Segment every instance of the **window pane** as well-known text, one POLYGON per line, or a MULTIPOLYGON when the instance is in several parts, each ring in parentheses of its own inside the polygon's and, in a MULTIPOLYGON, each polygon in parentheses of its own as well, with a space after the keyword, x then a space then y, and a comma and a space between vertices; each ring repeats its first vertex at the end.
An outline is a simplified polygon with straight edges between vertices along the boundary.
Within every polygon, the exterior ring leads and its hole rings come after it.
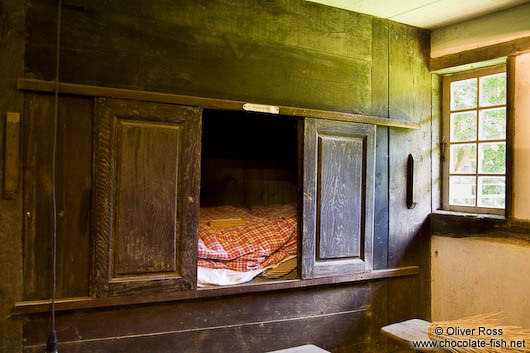
POLYGON ((476 140, 476 131, 477 127, 476 116, 476 110, 471 112, 455 113, 451 114, 451 120, 450 124, 451 130, 451 142, 455 142, 472 141, 476 140))
POLYGON ((475 206, 476 180, 475 176, 451 176, 449 180, 449 205, 466 206, 475 206))
POLYGON ((450 156, 450 173, 458 173, 471 174, 476 172, 476 144, 465 144, 451 145, 450 156))
POLYGON ((506 73, 497 74, 481 77, 480 80, 480 106, 487 106, 505 104, 506 100, 506 73))
POLYGON ((465 80, 452 82, 450 87, 451 95, 451 110, 459 110, 464 109, 475 108, 477 104, 477 81, 476 77, 471 79, 465 80))
POLYGON ((498 108, 496 109, 489 109, 480 111, 479 128, 479 137, 481 140, 496 139, 506 139, 506 108, 498 108))
POLYGON ((479 177, 478 184, 479 184, 478 205, 479 207, 498 208, 505 208, 505 177, 479 177))
POLYGON ((479 143, 479 173, 497 173, 501 174, 505 173, 506 155, 506 146, 505 142, 498 142, 494 143, 479 143))

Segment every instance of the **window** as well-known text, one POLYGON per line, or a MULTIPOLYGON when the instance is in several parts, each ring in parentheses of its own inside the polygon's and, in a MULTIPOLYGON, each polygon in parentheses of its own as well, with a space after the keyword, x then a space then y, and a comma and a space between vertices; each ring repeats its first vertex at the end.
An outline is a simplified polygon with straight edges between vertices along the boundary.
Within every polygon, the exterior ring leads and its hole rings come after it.
POLYGON ((506 69, 502 66, 444 77, 443 84, 443 137, 442 141, 443 171, 443 208, 447 210, 478 213, 505 214, 506 193, 506 69))

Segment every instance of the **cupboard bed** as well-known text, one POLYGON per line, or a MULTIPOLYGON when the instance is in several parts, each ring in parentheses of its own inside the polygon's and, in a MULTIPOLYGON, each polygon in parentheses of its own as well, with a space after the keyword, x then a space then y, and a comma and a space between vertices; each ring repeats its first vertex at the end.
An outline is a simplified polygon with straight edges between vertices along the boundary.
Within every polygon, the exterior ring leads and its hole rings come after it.
MULTIPOLYGON (((297 108, 250 105, 240 102, 65 84, 60 84, 60 122, 74 118, 94 132, 90 150, 92 184, 87 186, 93 207, 79 211, 90 215, 90 242, 89 297, 58 304, 57 309, 94 301, 93 305, 112 305, 111 297, 129 302, 145 302, 146 295, 155 301, 234 293, 233 289, 195 295, 198 285, 198 266, 204 273, 214 269, 237 270, 263 270, 280 265, 270 276, 262 275, 240 289, 248 292, 279 288, 291 288, 416 273, 417 267, 373 271, 374 218, 375 142, 376 124, 416 129, 414 123, 374 117, 297 108), (247 218, 244 226, 215 230, 219 234, 235 234, 242 248, 224 258, 219 255, 226 251, 227 242, 212 252, 219 243, 207 237, 212 210, 223 210, 215 219, 247 218), (273 246, 258 242, 250 245, 245 228, 260 227, 282 229, 281 223, 289 230, 272 232, 273 246)), ((54 83, 32 80, 19 80, 19 87, 26 90, 26 132, 32 134, 40 116, 49 114, 52 95, 32 91, 51 92, 54 83)), ((46 310, 45 302, 17 303, 19 311, 46 310)), ((33 206, 38 195, 27 193, 24 205, 33 206)), ((229 284, 249 281, 253 278, 246 275, 229 284)))
POLYGON ((220 194, 209 201, 223 206, 225 202, 266 204, 276 199, 283 202, 294 194, 280 189, 277 195, 270 195, 271 190, 285 188, 296 189, 288 177, 301 174, 300 190, 304 193, 301 205, 301 278, 309 278, 372 271, 374 183, 375 171, 375 126, 305 118, 297 120, 290 134, 283 131, 292 118, 244 113, 234 121, 229 110, 206 118, 201 130, 203 112, 200 108, 145 102, 98 98, 95 102, 95 197, 94 210, 96 231, 93 246, 95 256, 93 286, 95 297, 119 295, 157 290, 174 291, 196 288, 198 253, 202 245, 198 238, 200 207, 201 174, 206 185, 213 185, 211 193, 220 194), (212 172, 199 169, 215 163, 217 167, 212 172), (248 163, 255 172, 255 179, 248 177, 248 163), (275 180, 276 175, 287 175, 287 181, 275 180), (231 190, 225 181, 227 175, 232 182, 231 190), (272 178, 272 189, 264 187, 272 178), (213 130, 206 126, 213 119, 213 130), (201 162, 202 146, 205 155, 201 162), (208 132, 201 138, 202 131, 208 132))

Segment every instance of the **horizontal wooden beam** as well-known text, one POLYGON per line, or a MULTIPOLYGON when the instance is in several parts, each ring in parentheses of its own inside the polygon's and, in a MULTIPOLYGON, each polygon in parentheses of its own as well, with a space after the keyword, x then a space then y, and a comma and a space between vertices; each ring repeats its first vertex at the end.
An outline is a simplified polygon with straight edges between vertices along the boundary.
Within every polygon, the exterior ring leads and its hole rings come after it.
POLYGON ((457 238, 472 237, 503 238, 516 239, 530 242, 530 221, 527 221, 503 218, 502 216, 457 214, 452 212, 440 212, 430 214, 430 223, 432 235, 457 238))
MULTIPOLYGON (((59 83, 59 93, 97 97, 106 97, 164 103, 198 106, 211 109, 232 110, 246 110, 242 107, 249 102, 190 96, 154 92, 123 89, 84 85, 65 83, 59 83)), ((295 107, 282 106, 278 106, 279 114, 283 115, 305 117, 353 122, 410 129, 420 129, 420 123, 402 120, 392 119, 367 115, 338 112, 295 107)), ((55 82, 30 79, 18 79, 18 89, 31 91, 46 92, 54 92, 56 87, 55 82)))
MULTIPOLYGON (((261 283, 253 283, 231 286, 226 286, 214 288, 206 288, 193 291, 167 294, 157 294, 141 296, 130 296, 99 298, 92 298, 88 297, 60 299, 56 300, 55 307, 56 311, 61 311, 130 305, 166 302, 244 294, 280 290, 284 290, 319 286, 351 283, 381 279, 415 275, 419 273, 419 266, 408 266, 405 267, 385 269, 351 275, 328 277, 306 280, 301 279, 269 282, 261 283)), ((39 301, 28 301, 15 303, 14 315, 23 315, 47 312, 51 309, 51 300, 41 300, 39 301)))
POLYGON ((484 47, 468 50, 461 52, 433 58, 430 59, 430 71, 434 72, 453 67, 486 61, 520 54, 530 52, 530 37, 524 37, 509 41, 484 47))

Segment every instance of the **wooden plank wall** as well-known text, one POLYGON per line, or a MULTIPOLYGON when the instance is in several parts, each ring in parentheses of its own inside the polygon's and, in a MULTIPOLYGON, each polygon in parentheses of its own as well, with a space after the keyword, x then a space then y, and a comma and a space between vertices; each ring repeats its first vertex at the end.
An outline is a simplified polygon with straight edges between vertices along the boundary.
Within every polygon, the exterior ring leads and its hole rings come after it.
MULTIPOLYGON (((61 44, 62 48, 61 81, 219 98, 255 101, 259 103, 307 107, 348 112, 371 113, 372 17, 299 0, 205 1, 115 1, 65 0, 63 7, 61 44)), ((30 0, 28 8, 28 42, 26 48, 26 77, 52 80, 54 76, 56 13, 56 2, 47 0, 30 0)))
MULTIPOLYGON (((429 287, 428 236, 425 222, 431 207, 430 151, 431 141, 431 77, 428 71, 429 34, 425 31, 379 19, 299 0, 257 0, 236 2, 226 0, 136 1, 64 0, 61 60, 61 81, 67 82, 231 99, 368 114, 421 122, 422 130, 412 131, 381 127, 377 129, 376 200, 374 266, 380 268, 404 264, 421 265, 421 276, 345 285, 238 296, 229 298, 60 313, 58 333, 65 351, 150 351, 173 350, 176 344, 191 350, 217 348, 221 351, 262 351, 311 342, 337 352, 350 350, 380 352, 397 350, 378 334, 379 328, 389 322, 414 317, 429 318, 429 287), (408 211, 405 206, 405 166, 408 153, 415 153, 420 177, 416 186, 420 190, 417 208, 408 211)), ((48 0, 27 0, 25 6, 14 0, 7 0, 0 14, 9 24, 0 33, 10 44, 0 57, 4 78, 26 77, 50 80, 54 78, 56 2, 48 0)), ((4 245, 0 257, 11 269, 1 274, 0 287, 5 295, 0 310, 6 318, 16 300, 45 297, 46 289, 37 292, 38 280, 26 270, 22 282, 22 199, 0 201, 0 235, 4 245)), ((1 336, 3 352, 19 351, 22 344, 28 352, 41 351, 49 329, 49 318, 45 315, 34 315, 19 319, 2 320, 0 324, 10 326, 1 336)), ((9 109, 22 110, 22 99, 12 80, 4 80, 1 85, 0 115, 9 109)), ((60 295, 84 294, 81 281, 62 289, 60 295)), ((70 244, 74 244, 84 231, 72 228, 70 244)), ((57 264, 63 266, 63 257, 69 253, 64 251, 57 264)), ((43 139, 49 132, 44 131, 35 138, 43 139)), ((41 269, 43 278, 49 276, 45 267, 41 269)))
POLYGON ((410 278, 398 281, 389 280, 388 286, 388 306, 395 309, 388 311, 388 322, 398 322, 410 317, 422 317, 428 319, 430 315, 430 240, 428 217, 431 211, 431 78, 428 68, 429 50, 428 41, 429 37, 428 33, 401 24, 390 23, 389 71, 389 109, 391 118, 405 118, 421 123, 421 129, 413 131, 390 129, 389 142, 389 161, 390 165, 389 184, 389 248, 388 258, 390 266, 403 265, 413 263, 420 265, 422 269, 419 278, 410 278), (415 184, 419 201, 414 209, 408 209, 405 202, 406 196, 406 169, 407 157, 410 152, 415 158, 415 184))
MULTIPOLYGON (((312 343, 336 352, 381 352, 373 347, 379 327, 373 317, 386 307, 383 283, 366 283, 359 286, 335 286, 318 289, 308 289, 235 296, 226 298, 114 309, 80 312, 73 314, 60 314, 57 319, 57 331, 60 335, 64 351, 73 352, 173 352, 263 352, 303 344, 312 343), (301 330, 304 334, 297 334, 301 330)), ((41 327, 47 325, 48 316, 36 315, 27 319, 23 338, 25 346, 24 352, 41 352, 48 333, 41 327)))
MULTIPOLYGON (((20 352, 22 343, 21 336, 22 321, 10 317, 14 302, 21 299, 22 293, 22 220, 21 216, 22 210, 21 185, 22 163, 19 163, 18 197, 14 199, 5 199, 0 196, 0 269, 0 328, 0 353, 20 352)), ((4 185, 3 177, 4 173, 5 124, 7 112, 23 113, 23 93, 16 90, 16 79, 24 74, 25 32, 25 2, 16 0, 3 0, 0 7, 0 41, 2 49, 0 53, 0 112, 0 157, 0 185, 4 185)))
POLYGON ((214 110, 204 110, 202 123, 201 176, 201 194, 200 199, 201 207, 228 205, 251 207, 257 205, 268 205, 290 203, 296 204, 298 200, 297 187, 298 168, 297 137, 297 127, 301 119, 278 118, 256 113, 214 110))
MULTIPOLYGON (((58 116, 56 193, 57 205, 57 296, 61 298, 85 296, 89 295, 89 259, 91 203, 92 195, 92 130, 93 100, 89 98, 68 96, 60 98, 58 116)), ((32 94, 26 96, 25 102, 24 135, 23 217, 24 251, 24 300, 34 300, 51 298, 52 265, 51 258, 53 244, 51 235, 51 183, 54 99, 53 94, 32 94)))

